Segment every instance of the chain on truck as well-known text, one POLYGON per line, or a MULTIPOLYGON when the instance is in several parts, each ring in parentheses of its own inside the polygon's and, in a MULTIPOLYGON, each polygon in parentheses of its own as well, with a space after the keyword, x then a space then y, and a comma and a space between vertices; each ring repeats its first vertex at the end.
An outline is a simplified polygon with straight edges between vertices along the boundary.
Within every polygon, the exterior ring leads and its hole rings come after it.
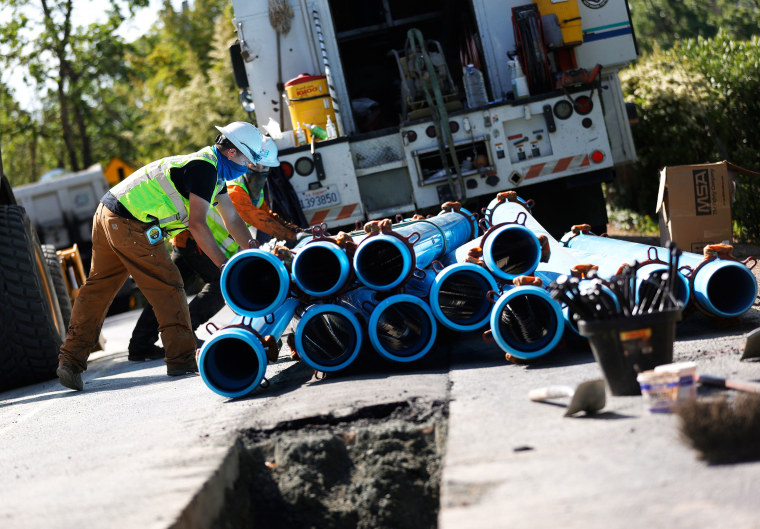
POLYGON ((552 233, 562 233, 575 223, 591 224, 597 232, 606 231, 607 216, 602 183, 613 180, 615 168, 636 161, 627 107, 623 99, 618 72, 638 55, 629 12, 625 0, 537 0, 533 3, 500 0, 374 1, 369 3, 332 0, 233 0, 236 41, 229 49, 243 108, 254 113, 259 125, 274 132, 284 174, 289 177, 309 223, 337 230, 368 220, 437 210, 442 202, 457 200, 476 211, 501 191, 515 189, 522 198, 535 200, 534 215, 552 233))

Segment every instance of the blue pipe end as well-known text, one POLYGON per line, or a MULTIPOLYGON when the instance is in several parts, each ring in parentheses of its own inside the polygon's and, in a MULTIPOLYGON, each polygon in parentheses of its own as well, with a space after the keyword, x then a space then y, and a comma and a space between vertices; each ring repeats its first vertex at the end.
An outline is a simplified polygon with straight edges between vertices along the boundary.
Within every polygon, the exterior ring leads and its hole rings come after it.
POLYGON ((380 234, 365 238, 358 246, 353 258, 354 269, 358 280, 366 286, 372 289, 382 291, 390 290, 402 284, 412 272, 412 254, 410 248, 397 237, 384 234, 380 234))
POLYGON ((266 354, 263 346, 255 335, 240 328, 223 328, 215 333, 203 344, 198 360, 198 364, 200 375, 204 383, 213 391, 222 396, 230 398, 238 398, 249 394, 257 388, 264 378, 267 362, 266 354))
POLYGON ((487 236, 483 245, 483 260, 489 270, 498 278, 504 280, 511 280, 520 275, 529 275, 533 273, 540 263, 541 253, 540 243, 537 237, 532 231, 521 225, 515 224, 500 226, 487 236))
POLYGON ((535 286, 521 286, 512 288, 501 296, 494 305, 490 320, 492 335, 496 343, 506 352, 520 359, 529 360, 545 355, 554 349, 561 339, 564 328, 561 306, 543 289, 535 286))
POLYGON ((297 351, 302 360, 315 370, 326 372, 333 372, 341 370, 349 366, 356 358, 360 352, 363 341, 363 334, 361 325, 357 317, 350 311, 344 307, 332 304, 322 304, 309 306, 302 316, 296 328, 294 337, 297 351))
POLYGON ((458 263, 446 267, 437 274, 430 290, 430 307, 437 320, 446 327, 458 331, 466 332, 480 329, 488 323, 493 305, 487 297, 488 291, 498 291, 498 286, 492 274, 482 267, 472 263, 458 263))
POLYGON ((292 277, 297 286, 306 294, 316 297, 327 297, 334 294, 344 287, 349 277, 351 269, 351 262, 344 250, 340 248, 337 244, 326 241, 315 241, 301 248, 296 254, 292 264, 292 277))
POLYGON ((418 298, 407 294, 397 294, 387 298, 378 304, 372 311, 368 325, 370 342, 375 350, 382 356, 394 362, 410 362, 420 359, 430 351, 434 344, 437 334, 437 325, 429 305, 418 298))
POLYGON ((237 253, 227 261, 221 276, 220 283, 222 294, 228 306, 237 314, 250 317, 259 317, 271 313, 281 305, 287 297, 290 289, 290 276, 283 262, 274 255, 259 249, 249 249, 237 253))
POLYGON ((699 269, 692 279, 693 285, 694 300, 700 307, 709 313, 721 317, 734 317, 742 315, 752 307, 756 299, 758 291, 757 281, 752 272, 745 264, 735 261, 716 259, 706 264, 699 269))

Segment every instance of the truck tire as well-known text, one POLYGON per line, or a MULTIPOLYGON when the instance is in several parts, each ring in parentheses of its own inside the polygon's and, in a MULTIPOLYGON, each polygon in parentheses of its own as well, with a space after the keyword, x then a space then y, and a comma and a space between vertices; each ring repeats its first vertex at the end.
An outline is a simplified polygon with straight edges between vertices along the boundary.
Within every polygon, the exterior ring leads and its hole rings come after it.
POLYGON ((0 391, 55 378, 59 349, 65 336, 65 328, 54 286, 40 243, 24 208, 16 205, 0 207, 0 391))
POLYGON ((43 244, 42 248, 52 280, 62 316, 64 327, 68 326, 70 320, 72 309, 71 301, 68 290, 55 246, 51 245, 43 244))

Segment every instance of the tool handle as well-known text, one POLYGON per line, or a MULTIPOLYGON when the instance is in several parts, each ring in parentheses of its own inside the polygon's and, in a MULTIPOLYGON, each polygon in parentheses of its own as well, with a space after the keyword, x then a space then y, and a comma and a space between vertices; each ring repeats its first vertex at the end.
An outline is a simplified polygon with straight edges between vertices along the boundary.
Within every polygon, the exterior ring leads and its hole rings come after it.
POLYGON ((697 377, 699 382, 706 385, 732 389, 750 393, 760 394, 760 384, 758 383, 736 380, 726 379, 708 375, 699 374, 697 377))
POLYGON ((564 397, 571 397, 574 392, 573 387, 554 385, 530 390, 528 396, 533 401, 540 401, 564 397))

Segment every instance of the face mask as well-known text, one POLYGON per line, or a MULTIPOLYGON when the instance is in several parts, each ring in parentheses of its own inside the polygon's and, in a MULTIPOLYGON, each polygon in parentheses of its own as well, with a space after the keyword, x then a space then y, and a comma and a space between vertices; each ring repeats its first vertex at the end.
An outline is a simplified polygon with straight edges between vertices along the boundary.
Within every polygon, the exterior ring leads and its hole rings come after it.
POLYGON ((246 166, 235 163, 231 161, 221 154, 217 148, 213 145, 213 150, 215 151, 217 158, 217 172, 219 178, 225 181, 229 181, 234 180, 245 174, 247 170, 246 166))
POLYGON ((262 172, 254 170, 249 168, 246 174, 246 181, 248 186, 250 197, 258 196, 266 182, 268 174, 268 169, 262 172))

